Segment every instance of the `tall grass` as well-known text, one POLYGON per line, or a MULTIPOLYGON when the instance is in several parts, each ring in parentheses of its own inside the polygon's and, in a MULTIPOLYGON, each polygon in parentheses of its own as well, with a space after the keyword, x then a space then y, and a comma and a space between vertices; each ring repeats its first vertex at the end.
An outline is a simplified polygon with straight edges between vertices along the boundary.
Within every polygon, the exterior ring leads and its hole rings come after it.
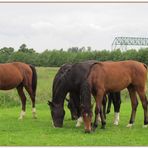
MULTIPOLYGON (((37 104, 42 103, 47 103, 48 100, 51 100, 52 94, 52 85, 54 77, 57 72, 59 68, 57 67, 37 67, 38 81, 36 96, 36 102, 37 104)), ((21 105, 21 102, 16 89, 11 89, 13 90, 5 91, 0 91, 0 107, 8 107, 17 106, 21 105)), ((124 89, 121 93, 122 102, 125 101, 129 100, 129 95, 127 89, 124 89)), ((31 102, 30 96, 28 94, 24 88, 24 91, 27 98, 27 104, 30 104, 31 102)), ((148 95, 148 90, 147 92, 147 97, 148 95)), ((92 100, 93 102, 95 101, 93 100, 92 100)), ((148 86, 148 81, 147 84, 148 86)))
POLYGON ((0 107, 9 107, 16 106, 20 105, 20 101, 15 99, 14 97, 9 95, 10 94, 6 94, 2 93, 1 95, 0 93, 0 107))

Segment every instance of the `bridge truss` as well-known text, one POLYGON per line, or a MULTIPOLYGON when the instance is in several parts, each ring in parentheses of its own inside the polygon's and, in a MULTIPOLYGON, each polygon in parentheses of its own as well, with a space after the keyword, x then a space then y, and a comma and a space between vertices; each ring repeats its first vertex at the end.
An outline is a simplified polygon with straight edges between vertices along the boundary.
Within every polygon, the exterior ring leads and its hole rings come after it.
POLYGON ((148 46, 148 38, 133 37, 115 37, 114 41, 112 43, 112 48, 111 46, 112 50, 119 49, 123 50, 127 50, 128 46, 131 46, 129 47, 134 46, 148 46))

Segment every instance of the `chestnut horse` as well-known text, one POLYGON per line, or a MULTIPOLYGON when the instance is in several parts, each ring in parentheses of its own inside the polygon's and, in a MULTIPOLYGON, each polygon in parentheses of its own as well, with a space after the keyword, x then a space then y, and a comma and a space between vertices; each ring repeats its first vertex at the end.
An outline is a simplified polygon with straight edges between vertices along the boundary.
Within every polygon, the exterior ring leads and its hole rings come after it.
POLYGON ((91 92, 96 99, 95 117, 94 126, 96 129, 97 125, 97 117, 100 112, 102 123, 102 128, 105 128, 106 123, 102 111, 102 102, 104 94, 108 93, 109 92, 118 92, 126 88, 128 89, 131 100, 131 104, 132 108, 131 117, 129 123, 126 127, 130 127, 133 125, 135 118, 138 102, 137 98, 136 93, 138 94, 142 103, 143 108, 144 112, 144 127, 147 127, 148 123, 148 115, 147 104, 148 104, 146 96, 146 90, 147 70, 147 66, 144 64, 140 62, 129 60, 128 61, 112 62, 100 62, 93 64, 88 75, 87 79, 83 85, 83 89, 81 92, 82 99, 83 109, 82 113, 84 122, 85 130, 85 132, 90 132, 91 130, 92 111, 91 110, 91 92))
POLYGON ((32 108, 33 118, 36 118, 35 100, 36 92, 37 81, 37 77, 36 70, 34 66, 19 62, 14 62, 12 63, 0 64, 0 90, 9 90, 15 88, 16 88, 21 99, 22 105, 22 111, 21 111, 19 119, 23 119, 24 115, 25 117, 26 101, 26 97, 23 90, 24 87, 29 94, 31 98, 32 102, 32 108))

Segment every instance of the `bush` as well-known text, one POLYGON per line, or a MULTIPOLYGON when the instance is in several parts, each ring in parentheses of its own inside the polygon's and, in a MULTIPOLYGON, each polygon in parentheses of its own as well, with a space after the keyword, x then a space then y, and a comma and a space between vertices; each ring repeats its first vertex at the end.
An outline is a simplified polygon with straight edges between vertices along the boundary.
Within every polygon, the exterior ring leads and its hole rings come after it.
POLYGON ((45 50, 44 52, 40 53, 36 53, 34 49, 29 49, 23 46, 17 51, 14 51, 11 47, 7 48, 7 47, 0 49, 0 63, 3 63, 17 61, 26 62, 24 63, 32 64, 36 66, 53 67, 58 67, 66 63, 74 63, 87 60, 109 61, 113 61, 130 60, 135 60, 148 64, 148 48, 146 48, 138 50, 138 51, 133 49, 122 52, 120 49, 112 51, 105 50, 99 51, 79 50, 79 48, 74 48, 75 50, 73 51, 72 49, 67 51, 59 50, 55 50, 49 51, 51 50, 45 50))

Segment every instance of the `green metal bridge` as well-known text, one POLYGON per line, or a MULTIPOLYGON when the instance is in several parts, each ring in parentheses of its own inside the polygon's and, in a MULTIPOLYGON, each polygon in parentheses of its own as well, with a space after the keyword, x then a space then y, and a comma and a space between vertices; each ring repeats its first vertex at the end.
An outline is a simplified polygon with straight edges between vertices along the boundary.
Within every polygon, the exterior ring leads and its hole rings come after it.
POLYGON ((148 46, 148 38, 133 37, 115 37, 114 41, 113 41, 111 46, 112 50, 119 49, 123 50, 127 50, 129 45, 131 47, 136 46, 140 46, 138 47, 143 46, 148 46))

